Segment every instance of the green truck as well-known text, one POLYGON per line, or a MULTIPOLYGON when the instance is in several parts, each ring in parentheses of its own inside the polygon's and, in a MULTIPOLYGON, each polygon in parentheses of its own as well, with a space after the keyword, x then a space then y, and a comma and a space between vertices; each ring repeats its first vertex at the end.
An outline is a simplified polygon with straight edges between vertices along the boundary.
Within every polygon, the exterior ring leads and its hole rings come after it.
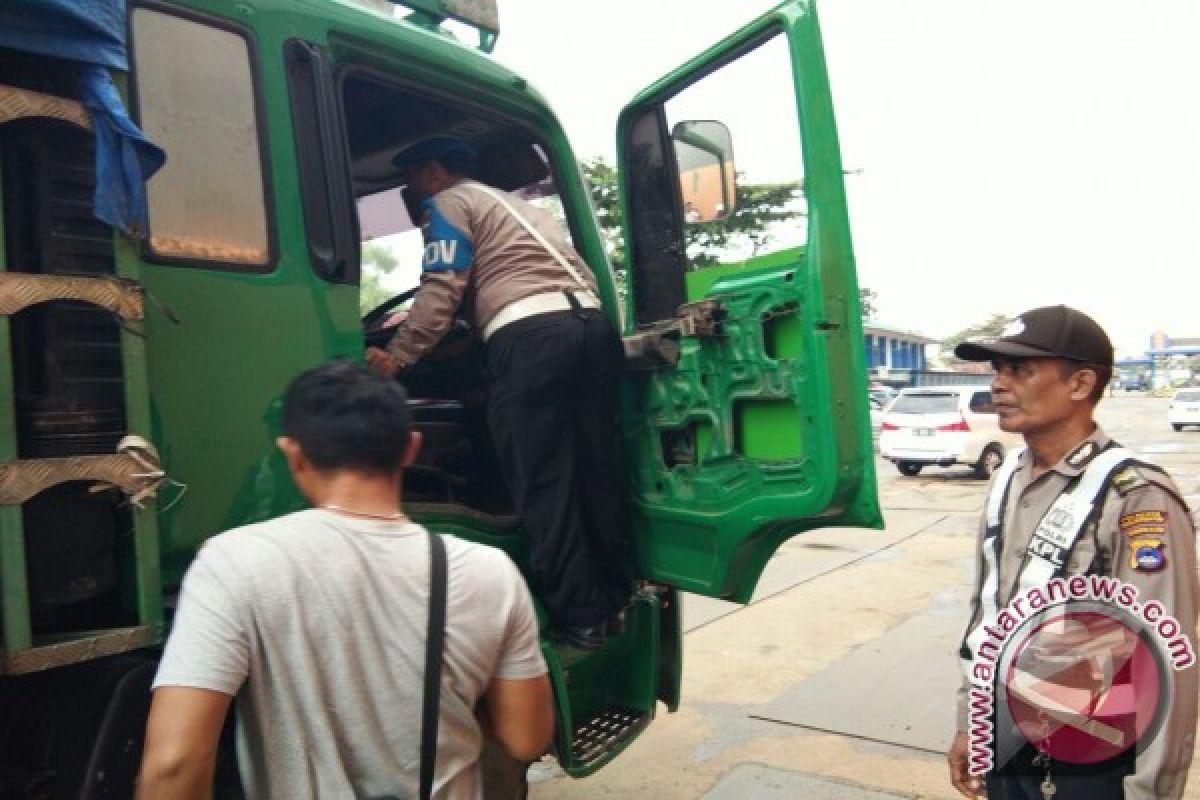
MULTIPOLYGON (((363 240, 412 228, 392 156, 411 142, 439 133, 463 137, 482 151, 483 181, 559 209, 575 246, 597 274, 604 307, 624 335, 629 364, 623 387, 623 446, 640 589, 624 632, 590 653, 543 641, 557 700, 556 758, 571 776, 589 775, 617 755, 651 720, 660 701, 671 711, 680 703, 682 591, 747 603, 768 558, 790 536, 824 526, 879 526, 858 295, 833 111, 813 2, 788 0, 639 93, 616 120, 625 275, 617 280, 587 186, 560 123, 536 89, 488 56, 499 30, 494 2, 408 0, 404 17, 337 0, 163 0, 76 4, 61 0, 20 0, 0 9, 0 728, 0 798, 126 798, 136 770, 151 678, 182 576, 207 536, 302 507, 274 444, 281 391, 296 373, 333 357, 360 358, 382 315, 359 314, 363 240), (730 233, 739 208, 778 185, 792 186, 790 207, 750 244, 730 233), (154 170, 113 119, 114 97, 167 160, 146 182, 113 180, 114 164, 133 175, 154 170), (75 6, 87 30, 109 22, 109 40, 78 50, 19 28, 63 30, 75 6), (118 89, 103 103, 80 77, 97 71, 118 89), (464 22, 478 43, 459 41, 464 22)), ((501 547, 522 564, 522 535, 487 442, 473 365, 450 344, 408 377, 417 424, 430 445, 404 485, 408 512, 434 529, 501 547)))

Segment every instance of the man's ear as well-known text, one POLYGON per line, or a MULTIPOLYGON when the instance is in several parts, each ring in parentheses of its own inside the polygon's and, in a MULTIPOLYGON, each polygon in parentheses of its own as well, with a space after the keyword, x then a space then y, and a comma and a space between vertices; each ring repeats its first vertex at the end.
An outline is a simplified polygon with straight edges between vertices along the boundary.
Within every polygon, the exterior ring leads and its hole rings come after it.
POLYGON ((401 467, 404 468, 411 466, 415 461, 419 452, 423 440, 421 432, 411 431, 409 441, 401 461, 401 467))
POLYGON ((1070 397, 1074 400, 1090 400, 1098 380, 1098 373, 1093 368, 1083 368, 1071 373, 1069 384, 1070 397))
POLYGON ((284 456, 289 468, 294 476, 307 470, 309 464, 299 443, 290 437, 284 436, 278 436, 275 443, 284 456))

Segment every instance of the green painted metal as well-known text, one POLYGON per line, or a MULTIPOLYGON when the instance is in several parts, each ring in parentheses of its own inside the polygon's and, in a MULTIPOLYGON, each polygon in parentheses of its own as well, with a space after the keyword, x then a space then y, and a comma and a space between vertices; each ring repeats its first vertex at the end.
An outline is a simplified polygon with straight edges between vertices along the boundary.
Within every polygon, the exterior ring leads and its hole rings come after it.
MULTIPOLYGON (((835 525, 882 527, 875 487, 858 295, 833 113, 814 6, 805 0, 789 0, 644 90, 624 109, 618 122, 619 162, 626 165, 625 143, 634 120, 707 74, 778 33, 788 37, 805 163, 807 246, 687 275, 688 300, 715 299, 727 312, 721 337, 685 339, 677 367, 647 376, 626 411, 627 448, 636 498, 637 541, 643 574, 689 591, 748 602, 766 560, 784 540, 806 529, 835 525), (697 463, 670 463, 662 457, 662 432, 691 426, 712 427, 697 463)), ((627 238, 632 229, 625 176, 621 188, 627 238)), ((632 318, 636 283, 631 286, 627 317, 632 318)))
MULTIPOLYGON (((252 273, 162 263, 123 240, 116 245, 119 274, 140 280, 148 292, 144 339, 123 335, 128 426, 157 445, 166 474, 187 488, 165 487, 156 502, 135 513, 134 588, 139 617, 149 625, 160 624, 162 595, 175 589, 199 546, 219 531, 282 514, 304 506, 274 445, 282 389, 300 371, 334 357, 362 357, 357 287, 330 284, 316 277, 309 260, 284 63, 284 44, 295 37, 325 48, 337 68, 361 67, 504 116, 536 133, 561 171, 555 176, 579 251, 595 269, 605 312, 618 325, 618 296, 581 174, 567 139, 550 107, 522 78, 444 34, 329 0, 181 0, 171 6, 240 31, 253 48, 273 256, 269 271, 252 273)), ((807 3, 789 2, 640 95, 631 110, 661 101, 680 82, 769 30, 786 30, 796 65, 810 206, 808 246, 688 275, 689 298, 714 298, 730 311, 723 339, 687 339, 677 369, 630 381, 641 414, 630 417, 627 459, 636 493, 639 549, 644 575, 675 587, 746 600, 767 558, 788 536, 815 525, 878 524, 855 281, 837 147, 816 22, 807 3), (697 463, 663 466, 661 434, 675 430, 694 436, 697 463), (764 336, 763 313, 774 315, 764 336)), ((559 748, 568 754, 573 725, 611 704, 653 716, 657 696, 677 707, 681 674, 679 605, 672 589, 665 610, 658 594, 639 597, 627 632, 588 656, 543 643, 558 696, 559 748)), ((6 649, 30 644, 19 509, 0 509, 0 557, 6 649)), ((431 527, 504 548, 520 565, 525 559, 523 540, 507 528, 442 510, 414 514, 431 527)), ((14 445, 10 377, 0 373, 0 461, 14 445)), ((628 739, 587 765, 563 758, 571 775, 592 772, 621 751, 628 739)), ((7 326, 1 325, 0 358, 7 355, 7 326)))
MULTIPOLYGON (((147 304, 147 351, 154 437, 168 474, 189 487, 179 503, 159 515, 164 580, 168 586, 177 584, 197 548, 209 536, 235 526, 276 516, 304 506, 273 443, 278 431, 278 402, 284 386, 299 372, 335 356, 362 358, 357 287, 328 284, 316 277, 309 262, 283 60, 284 42, 295 37, 328 47, 336 64, 369 67, 411 84, 499 112, 541 133, 559 164, 576 164, 560 124, 542 98, 515 74, 476 51, 402 21, 389 20, 350 5, 304 0, 257 0, 232 6, 222 0, 194 0, 178 5, 239 27, 251 39, 258 59, 267 154, 265 174, 272 198, 277 258, 269 274, 251 274, 163 265, 143 255, 139 270, 148 291, 158 300, 147 304), (170 308, 180 321, 172 322, 161 307, 170 308)), ((591 206, 578 169, 570 169, 559 180, 564 204, 583 216, 591 206)), ((595 222, 581 216, 579 246, 589 264, 607 263, 595 222)), ((599 269, 601 292, 612 319, 617 316, 615 287, 610 275, 599 269)))
POLYGON ((543 648, 556 698, 556 729, 554 745, 561 768, 572 777, 584 777, 597 771, 623 751, 654 716, 659 665, 662 607, 661 599, 653 594, 642 594, 627 612, 625 633, 609 640, 597 651, 588 654, 569 648, 559 648, 543 641, 543 648), (582 759, 572 752, 573 734, 580 723, 613 706, 642 716, 640 723, 622 740, 611 744, 600 756, 592 759, 582 759))
MULTIPOLYGON (((3 670, 4 656, 29 648, 32 642, 22 516, 21 508, 16 506, 0 506, 0 632, 2 632, 3 652, 0 656, 0 674, 3 670)), ((5 316, 0 316, 0 464, 15 461, 18 457, 9 319, 5 316)), ((3 214, 0 216, 0 271, 7 271, 3 214)))
MULTIPOLYGON (((163 602, 159 547, 158 508, 164 501, 159 498, 149 498, 132 510, 133 534, 133 567, 135 604, 140 625, 152 628, 156 636, 161 634, 163 626, 163 602)), ((146 364, 146 343, 141 333, 131 329, 123 329, 121 335, 122 363, 127 430, 149 440, 151 431, 150 390, 146 364)), ((117 276, 137 282, 140 278, 135 250, 127 240, 115 237, 117 276)), ((168 500, 174 484, 167 484, 168 500)))

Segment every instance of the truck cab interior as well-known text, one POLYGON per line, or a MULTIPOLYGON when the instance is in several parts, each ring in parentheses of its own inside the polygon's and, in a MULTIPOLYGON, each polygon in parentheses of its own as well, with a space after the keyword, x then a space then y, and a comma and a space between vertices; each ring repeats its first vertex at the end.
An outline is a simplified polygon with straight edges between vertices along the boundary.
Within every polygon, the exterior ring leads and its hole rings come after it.
MULTIPOLYGON (((394 273, 385 278, 394 294, 363 317, 365 346, 386 347, 416 290, 422 243, 419 227, 413 222, 417 210, 392 159, 404 148, 432 135, 452 135, 468 141, 480 151, 477 180, 561 213, 561 206, 546 149, 528 132, 510 120, 485 114, 456 102, 420 94, 367 71, 350 70, 338 79, 360 243, 387 248, 399 263, 394 273)), ((517 524, 491 442, 485 418, 481 350, 471 326, 469 309, 462 309, 444 339, 421 361, 405 370, 399 378, 409 392, 415 425, 425 441, 417 463, 405 474, 405 503, 440 506, 442 510, 478 517, 494 529, 511 530, 517 524)))

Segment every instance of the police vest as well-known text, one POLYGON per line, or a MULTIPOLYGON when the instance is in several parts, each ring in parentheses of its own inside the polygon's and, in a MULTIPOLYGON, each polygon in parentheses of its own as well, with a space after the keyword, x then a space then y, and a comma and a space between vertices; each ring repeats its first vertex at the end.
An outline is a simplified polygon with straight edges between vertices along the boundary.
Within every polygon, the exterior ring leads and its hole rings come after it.
MULTIPOLYGON (((1029 541, 1014 596, 1034 588, 1043 588, 1054 578, 1062 574, 1076 542, 1098 510, 1097 504, 1117 473, 1129 465, 1148 466, 1136 460, 1133 452, 1118 446, 1111 446, 1092 458, 1074 484, 1060 495, 1042 517, 1029 541)), ((960 652, 961 665, 969 682, 974 657, 978 647, 987 637, 985 627, 994 627, 999 613, 1000 585, 999 572, 1004 514, 1012 481, 1025 446, 1010 452, 998 471, 987 500, 985 515, 986 525, 982 547, 984 574, 972 619, 979 618, 978 624, 966 633, 960 652)))

